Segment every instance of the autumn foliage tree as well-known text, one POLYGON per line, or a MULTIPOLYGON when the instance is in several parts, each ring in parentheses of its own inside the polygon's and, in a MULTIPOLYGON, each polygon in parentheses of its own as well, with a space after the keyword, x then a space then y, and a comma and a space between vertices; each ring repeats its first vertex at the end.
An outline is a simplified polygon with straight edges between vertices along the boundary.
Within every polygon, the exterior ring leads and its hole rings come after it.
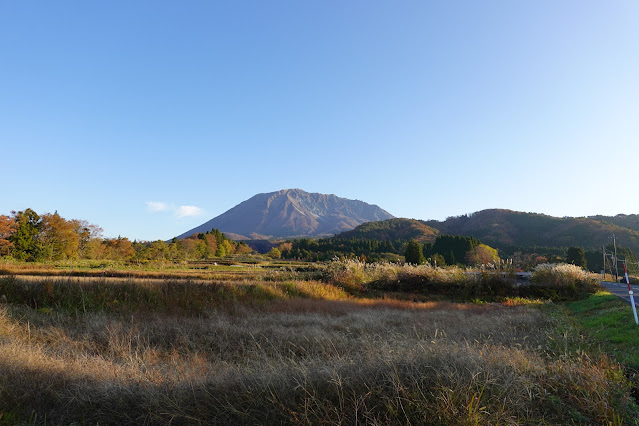
POLYGON ((53 214, 46 214, 42 215, 42 227, 40 236, 41 250, 41 257, 48 260, 55 260, 71 258, 77 258, 79 253, 80 236, 76 231, 76 226, 72 221, 68 221, 61 217, 57 211, 53 214))
POLYGON ((102 229, 83 220, 68 220, 60 216, 57 211, 53 214, 47 213, 40 215, 33 210, 29 208, 18 212, 13 211, 10 216, 0 215, 0 256, 11 256, 19 260, 28 261, 47 261, 63 259, 88 258, 96 258, 102 249, 101 233, 102 229))
POLYGON ((494 264, 500 260, 497 250, 487 245, 483 244, 479 244, 471 249, 466 254, 466 260, 467 264, 475 266, 490 264, 494 264))
POLYGON ((120 237, 116 238, 106 239, 102 242, 103 249, 102 254, 102 258, 106 259, 121 260, 126 260, 130 259, 134 256, 135 252, 132 245, 131 241, 126 238, 120 237))
POLYGON ((132 242, 125 237, 103 238, 101 228, 84 220, 66 219, 56 212, 39 215, 32 209, 17 212, 13 211, 11 216, 0 215, 0 256, 10 256, 22 261, 54 261, 68 259, 88 259, 144 262, 151 261, 157 262, 206 259, 215 256, 222 257, 235 254, 247 254, 253 251, 246 243, 233 241, 217 229, 202 233, 180 240, 176 238, 169 242, 159 240, 151 242, 132 242))
POLYGON ((281 251, 276 247, 274 247, 265 255, 273 259, 280 259, 282 254, 281 255, 281 251))
POLYGON ((88 259, 95 258, 96 253, 99 251, 99 247, 101 243, 103 229, 98 226, 90 223, 85 220, 79 220, 75 219, 70 221, 73 225, 74 231, 78 236, 78 257, 88 259))
POLYGON ((10 238, 13 233, 15 229, 15 221, 8 216, 4 215, 0 215, 0 256, 6 256, 11 254, 13 246, 13 243, 10 238))

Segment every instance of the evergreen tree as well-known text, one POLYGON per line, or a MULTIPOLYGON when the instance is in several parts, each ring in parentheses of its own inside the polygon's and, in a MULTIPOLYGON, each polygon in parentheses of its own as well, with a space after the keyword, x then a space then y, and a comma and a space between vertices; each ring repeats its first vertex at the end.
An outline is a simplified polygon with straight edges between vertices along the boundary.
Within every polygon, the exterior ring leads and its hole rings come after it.
POLYGON ((584 250, 580 247, 570 247, 567 252, 566 258, 566 262, 578 266, 585 268, 587 267, 587 263, 584 250))
POLYGON ((588 269, 592 272, 600 272, 604 268, 603 265, 602 254, 601 249, 597 250, 589 250, 585 252, 586 262, 588 269))
POLYGON ((16 259, 22 260, 33 261, 37 259, 41 251, 38 239, 42 226, 42 221, 39 215, 29 208, 24 211, 14 213, 14 217, 16 226, 14 234, 9 237, 14 247, 13 254, 16 259))
POLYGON ((432 260, 432 265, 438 267, 442 267, 446 266, 446 262, 443 256, 437 253, 435 254, 433 254, 431 258, 432 260))
POLYGON ((426 259, 424 257, 421 245, 412 239, 408 242, 405 254, 405 260, 407 263, 419 265, 424 264, 426 259))
POLYGON ((456 258, 454 254, 453 250, 450 250, 445 257, 446 263, 449 265, 455 265, 456 263, 456 258))

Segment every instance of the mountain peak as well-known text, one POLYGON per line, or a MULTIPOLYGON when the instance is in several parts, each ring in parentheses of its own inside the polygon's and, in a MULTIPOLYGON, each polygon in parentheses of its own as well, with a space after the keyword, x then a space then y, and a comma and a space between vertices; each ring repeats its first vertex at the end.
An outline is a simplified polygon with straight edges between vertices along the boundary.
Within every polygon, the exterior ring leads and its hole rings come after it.
POLYGON ((389 219, 394 217, 380 207, 360 201, 341 198, 331 194, 310 193, 298 188, 294 188, 258 194, 241 203, 219 216, 179 236, 180 239, 196 233, 203 232, 216 228, 224 232, 252 238, 275 238, 321 236, 328 236, 352 229, 365 222, 389 219))

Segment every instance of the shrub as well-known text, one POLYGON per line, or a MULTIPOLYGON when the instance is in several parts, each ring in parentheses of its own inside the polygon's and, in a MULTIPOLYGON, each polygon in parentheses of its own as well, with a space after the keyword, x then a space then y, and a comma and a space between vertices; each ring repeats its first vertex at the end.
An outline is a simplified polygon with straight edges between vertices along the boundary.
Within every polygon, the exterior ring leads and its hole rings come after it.
POLYGON ((590 273, 578 266, 570 264, 553 264, 545 263, 539 265, 534 269, 532 277, 532 284, 523 288, 524 292, 531 296, 548 298, 554 300, 574 300, 601 289, 601 285, 595 275, 590 273))

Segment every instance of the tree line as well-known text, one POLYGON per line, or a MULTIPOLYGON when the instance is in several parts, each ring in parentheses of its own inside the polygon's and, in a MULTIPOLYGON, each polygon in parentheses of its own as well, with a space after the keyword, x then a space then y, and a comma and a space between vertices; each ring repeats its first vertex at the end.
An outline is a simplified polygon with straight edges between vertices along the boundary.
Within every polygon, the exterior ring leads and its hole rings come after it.
POLYGON ((217 229, 204 233, 196 234, 181 240, 174 238, 171 242, 160 241, 131 241, 125 237, 104 238, 100 227, 84 220, 72 219, 68 220, 60 216, 57 211, 40 215, 29 208, 23 211, 14 211, 9 215, 0 215, 0 256, 23 261, 53 261, 69 259, 128 260, 140 262, 153 261, 197 260, 213 257, 222 257, 234 254, 245 254, 253 251, 244 242, 234 242, 217 229))
MULTIPOLYGON (((509 259, 514 267, 524 270, 529 270, 540 263, 569 263, 586 268, 593 272, 600 272, 603 268, 603 258, 601 250, 585 249, 578 247, 524 246, 526 247, 510 246, 504 250, 498 250, 482 243, 479 239, 472 237, 449 235, 438 235, 434 242, 421 244, 413 240, 398 239, 392 240, 380 240, 373 238, 352 238, 296 239, 279 246, 278 257, 281 251, 281 258, 314 261, 323 261, 338 257, 356 258, 370 262, 384 260, 397 262, 402 261, 415 264, 420 264, 426 261, 433 265, 440 266, 454 265, 471 266, 482 264, 494 263, 501 258, 509 259)), ((637 267, 637 258, 631 249, 625 247, 617 246, 618 257, 627 259, 633 273, 637 267)), ((612 251, 613 247, 610 245, 607 250, 612 251)))
MULTIPOLYGON (((569 247, 533 246, 516 247, 510 246, 507 252, 507 256, 513 259, 513 263, 523 269, 529 269, 541 263, 558 263, 563 262, 580 266, 592 272, 599 273, 604 267, 602 249, 587 249, 573 246, 569 247)), ((637 265, 637 258, 633 250, 628 247, 617 245, 617 252, 618 258, 627 260, 629 267, 631 273, 639 273, 639 269, 637 265)), ((605 247, 610 252, 614 252, 614 246, 610 244, 605 247)))
POLYGON ((353 257, 364 258, 370 262, 382 260, 398 260, 398 256, 403 253, 407 241, 399 239, 397 240, 383 240, 364 238, 333 238, 313 239, 309 238, 295 239, 291 241, 285 246, 281 245, 280 249, 282 258, 289 259, 296 259, 312 261, 321 261, 330 260, 335 257, 353 257))
POLYGON ((335 257, 346 257, 357 258, 371 262, 382 260, 403 261, 419 264, 428 259, 432 263, 439 266, 452 265, 473 265, 479 263, 489 263, 498 259, 497 250, 484 245, 478 240, 472 237, 441 235, 432 243, 420 244, 411 239, 381 240, 373 238, 352 238, 296 239, 290 242, 288 247, 280 250, 283 258, 316 261, 329 260, 335 257), (419 247, 419 253, 423 256, 423 260, 418 256, 413 258, 416 243, 419 247))

